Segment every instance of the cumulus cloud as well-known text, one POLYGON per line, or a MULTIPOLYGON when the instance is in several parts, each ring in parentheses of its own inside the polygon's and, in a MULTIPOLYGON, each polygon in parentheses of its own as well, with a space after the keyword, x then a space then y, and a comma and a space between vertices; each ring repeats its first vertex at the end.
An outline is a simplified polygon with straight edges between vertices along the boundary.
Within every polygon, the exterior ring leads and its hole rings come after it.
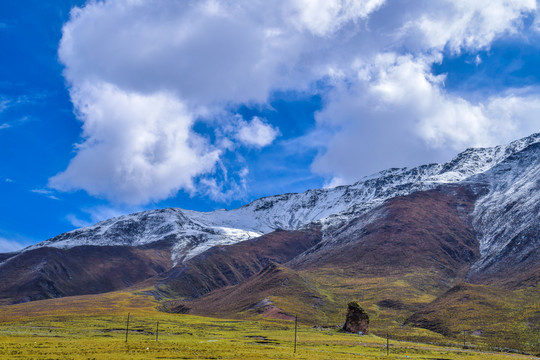
POLYGON ((540 32, 540 8, 537 7, 536 11, 536 15, 532 24, 531 23, 531 27, 534 31, 539 32, 540 32))
POLYGON ((523 26, 523 15, 534 13, 537 6, 535 0, 497 1, 483 0, 472 1, 462 0, 447 0, 433 3, 429 8, 429 12, 423 14, 416 20, 412 20, 405 25, 403 29, 412 29, 419 32, 423 37, 428 48, 437 49, 448 47, 455 52, 459 52, 463 49, 475 49, 489 47, 490 43, 499 35, 515 33, 523 26))
POLYGON ((484 115, 480 106, 474 105, 461 98, 444 93, 441 87, 445 77, 431 75, 429 71, 430 63, 423 59, 414 59, 410 56, 396 56, 390 55, 391 62, 385 60, 379 63, 377 79, 369 84, 369 89, 374 96, 380 99, 384 107, 391 107, 399 110, 417 124, 410 124, 412 129, 416 127, 417 134, 433 147, 448 146, 456 150, 462 149, 469 144, 480 146, 489 144, 489 135, 486 131, 489 126, 490 122, 484 115))
POLYGON ((413 166, 434 160, 446 160, 457 152, 471 146, 491 146, 525 136, 538 130, 536 112, 539 105, 540 89, 532 88, 510 91, 475 103, 456 95, 447 93, 444 89, 444 76, 433 76, 430 71, 431 58, 409 56, 390 53, 378 56, 373 62, 358 70, 361 79, 352 85, 344 84, 333 94, 329 105, 316 116, 320 126, 330 126, 340 129, 328 137, 328 148, 313 162, 313 171, 332 175, 331 185, 356 181, 359 177, 390 167, 413 166))
POLYGON ((316 35, 323 36, 333 33, 348 22, 355 22, 356 20, 365 18, 385 3, 385 0, 294 0, 291 5, 292 20, 300 29, 304 28, 316 35))
MULTIPOLYGON (((380 5, 383 1, 335 1, 323 6, 325 18, 314 18, 313 9, 300 2, 283 1, 277 5, 264 1, 243 1, 232 3, 214 0, 204 1, 161 1, 157 7, 152 1, 124 1, 92 2, 72 10, 71 19, 64 27, 58 56, 65 65, 64 74, 71 87, 71 96, 79 119, 83 121, 83 142, 76 147, 76 154, 66 170, 50 179, 50 186, 61 191, 83 189, 92 195, 123 203, 143 203, 164 199, 181 189, 194 192, 194 179, 212 172, 222 152, 236 147, 230 141, 235 140, 247 146, 260 147, 270 144, 278 134, 277 129, 258 118, 244 124, 228 142, 222 139, 220 144, 209 144, 191 130, 198 117, 211 118, 237 104, 266 102, 272 91, 280 89, 298 89, 308 87, 324 73, 321 66, 303 66, 317 61, 309 54, 315 41, 313 35, 323 35, 337 30, 346 23, 365 18, 380 5)), ((218 128, 231 126, 213 122, 217 132, 228 133, 218 128)), ((205 178, 200 184, 207 185, 216 180, 205 178)), ((321 45, 327 47, 333 42, 329 39, 321 45)))
POLYGON ((239 141, 246 145, 260 148, 271 144, 278 135, 279 131, 275 128, 268 124, 258 117, 254 117, 249 123, 244 121, 242 122, 237 134, 237 137, 239 141))
POLYGON ((278 127, 260 118, 239 121, 232 109, 242 105, 265 104, 275 91, 320 91, 324 106, 317 116, 317 126, 311 137, 327 141, 312 167, 313 171, 330 176, 329 185, 339 184, 388 166, 400 166, 437 159, 468 146, 492 144, 534 128, 529 118, 537 105, 534 89, 473 101, 445 90, 444 76, 433 76, 432 64, 441 61, 446 50, 455 53, 485 49, 497 38, 520 31, 524 26, 524 17, 536 14, 536 2, 532 0, 504 1, 450 1, 386 2, 382 0, 300 0, 180 1, 117 0, 113 1, 94 1, 72 11, 71 19, 64 27, 59 53, 77 115, 83 124, 82 142, 76 146, 76 153, 66 170, 50 179, 50 187, 64 191, 82 189, 93 195, 128 204, 140 204, 167 198, 180 190, 206 192, 214 198, 241 191, 246 186, 243 180, 229 189, 220 182, 228 179, 221 159, 227 151, 240 151, 240 146, 260 148, 272 144, 279 133, 278 127), (211 141, 194 132, 193 127, 200 118, 208 119, 216 139, 211 141), (213 176, 218 171, 224 174, 222 181, 213 176))
POLYGON ((284 47, 291 45, 282 41, 280 33, 274 33, 265 25, 278 15, 260 2, 227 3, 219 1, 161 1, 158 7, 153 1, 120 1, 91 2, 83 8, 74 10, 71 21, 65 25, 59 52, 60 58, 66 65, 65 76, 74 84, 103 78, 121 88, 150 94, 162 88, 174 93, 190 105, 201 107, 207 107, 232 100, 239 102, 265 101, 268 91, 277 83, 286 82, 286 69, 278 70, 279 65, 288 59, 282 59, 284 47))
POLYGON ((219 156, 219 150, 209 150, 204 140, 192 132, 193 116, 178 99, 165 93, 146 95, 135 92, 127 92, 110 84, 101 84, 86 84, 72 90, 72 98, 83 122, 83 142, 77 146, 77 153, 66 170, 50 179, 50 187, 63 191, 83 189, 90 194, 129 204, 138 204, 164 199, 172 195, 181 188, 193 190, 193 177, 211 170, 219 156))

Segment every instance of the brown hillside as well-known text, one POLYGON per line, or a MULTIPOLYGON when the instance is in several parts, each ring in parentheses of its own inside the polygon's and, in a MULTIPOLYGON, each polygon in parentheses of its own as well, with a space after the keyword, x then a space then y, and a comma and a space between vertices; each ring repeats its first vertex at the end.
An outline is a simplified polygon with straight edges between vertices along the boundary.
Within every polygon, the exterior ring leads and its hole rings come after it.
POLYGON ((102 293, 126 288, 160 273, 170 268, 172 264, 168 247, 155 243, 153 247, 143 248, 112 246, 82 246, 69 249, 43 248, 28 251, 13 257, 3 264, 2 274, 3 278, 0 284, 0 304, 9 304, 37 300, 77 295, 94 294, 102 293))
POLYGON ((379 215, 374 219, 371 213, 361 217, 327 235, 329 239, 303 256, 291 261, 288 266, 299 269, 318 269, 322 267, 337 267, 354 269, 363 276, 396 273, 419 269, 435 269, 441 272, 444 276, 452 278, 464 275, 470 266, 479 256, 478 244, 468 216, 473 208, 475 196, 471 190, 466 187, 452 186, 434 190, 414 193, 408 196, 393 198, 374 211, 379 215), (333 246, 324 246, 328 242, 333 246))
POLYGON ((318 243, 322 239, 319 226, 313 226, 306 229, 294 231, 278 230, 258 238, 230 245, 216 246, 173 269, 163 275, 164 280, 158 286, 160 290, 185 299, 194 299, 221 287, 238 284, 261 270, 272 262, 279 263, 285 263, 318 243))
POLYGON ((293 270, 275 263, 270 263, 261 271, 240 284, 219 289, 195 300, 187 302, 171 302, 165 305, 172 312, 187 312, 200 315, 223 317, 242 317, 252 315, 261 315, 267 317, 293 320, 295 314, 301 314, 303 322, 318 322, 325 315, 321 308, 327 305, 331 300, 317 290, 317 286, 293 270), (282 309, 286 306, 286 310, 282 309))

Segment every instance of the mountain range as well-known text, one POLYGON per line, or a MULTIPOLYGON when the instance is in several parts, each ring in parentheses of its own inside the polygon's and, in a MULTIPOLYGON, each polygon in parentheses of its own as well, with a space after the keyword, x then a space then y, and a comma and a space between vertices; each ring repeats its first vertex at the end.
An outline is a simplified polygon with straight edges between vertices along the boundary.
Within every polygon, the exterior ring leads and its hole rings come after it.
MULTIPOLYGON (((464 329, 486 334, 496 329, 509 310, 523 315, 514 316, 511 329, 523 327, 523 331, 540 336, 538 295, 540 290, 540 133, 498 147, 467 149, 445 164, 430 164, 412 168, 392 168, 361 179, 352 185, 265 197, 236 209, 202 212, 173 208, 146 211, 105 220, 92 226, 71 231, 13 253, 0 254, 0 304, 5 305, 29 301, 126 289, 155 297, 163 311, 233 317, 266 316, 288 319, 299 312, 308 323, 338 323, 345 303, 358 299, 374 317, 379 327, 420 327, 449 337, 464 329), (468 311, 488 312, 494 321, 480 320, 462 315, 448 316, 448 309, 461 309, 466 303, 468 311), (489 305, 496 299, 507 305, 500 308, 489 305), (476 296, 483 293, 494 293, 493 297, 476 296)), ((512 331, 501 331, 510 337, 512 331)))

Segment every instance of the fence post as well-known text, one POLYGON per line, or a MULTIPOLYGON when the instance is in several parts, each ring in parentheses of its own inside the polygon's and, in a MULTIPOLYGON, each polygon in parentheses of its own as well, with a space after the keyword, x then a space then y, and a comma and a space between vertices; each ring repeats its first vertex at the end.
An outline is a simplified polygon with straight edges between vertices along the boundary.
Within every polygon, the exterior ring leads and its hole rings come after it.
POLYGON ((389 335, 387 331, 387 336, 386 338, 387 342, 386 346, 387 344, 386 349, 387 347, 387 356, 389 356, 389 335))
POLYGON ((156 330, 156 341, 158 341, 159 327, 159 321, 157 321, 156 330))
POLYGON ((294 353, 296 353, 297 345, 297 315, 295 315, 295 328, 294 345, 294 353))
POLYGON ((129 323, 130 313, 128 313, 126 327, 126 333, 125 342, 127 342, 128 338, 129 323))

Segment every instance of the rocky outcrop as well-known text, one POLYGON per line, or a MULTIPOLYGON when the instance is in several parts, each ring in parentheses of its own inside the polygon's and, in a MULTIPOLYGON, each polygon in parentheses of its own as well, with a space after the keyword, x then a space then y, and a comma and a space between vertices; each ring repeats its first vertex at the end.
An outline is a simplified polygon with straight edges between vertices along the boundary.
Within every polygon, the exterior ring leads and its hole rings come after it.
POLYGON ((348 303, 348 308, 345 322, 342 328, 345 332, 355 333, 363 335, 369 334, 369 316, 359 304, 355 301, 348 303))

